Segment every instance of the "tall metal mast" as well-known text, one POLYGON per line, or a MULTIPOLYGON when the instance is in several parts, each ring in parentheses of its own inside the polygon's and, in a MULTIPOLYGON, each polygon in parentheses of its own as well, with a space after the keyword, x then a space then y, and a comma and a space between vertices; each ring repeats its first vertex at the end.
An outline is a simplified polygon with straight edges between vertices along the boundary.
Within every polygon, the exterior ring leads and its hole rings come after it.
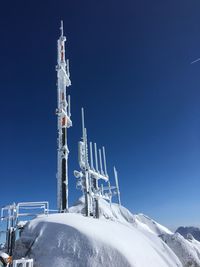
POLYGON ((63 34, 63 21, 61 21, 61 28, 60 26, 61 33, 60 37, 57 42, 57 64, 56 68, 57 74, 57 108, 56 112, 57 116, 58 138, 57 170, 57 207, 60 212, 68 211, 68 156, 69 152, 67 144, 67 128, 72 127, 70 104, 70 95, 67 99, 66 88, 71 85, 68 60, 65 62, 65 44, 66 38, 63 34))

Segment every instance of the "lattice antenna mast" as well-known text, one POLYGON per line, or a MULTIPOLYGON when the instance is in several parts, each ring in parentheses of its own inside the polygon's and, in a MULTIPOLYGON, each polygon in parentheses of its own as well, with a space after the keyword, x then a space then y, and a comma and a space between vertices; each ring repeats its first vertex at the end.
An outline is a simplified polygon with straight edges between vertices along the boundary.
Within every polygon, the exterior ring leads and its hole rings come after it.
POLYGON ((57 42, 57 64, 56 68, 57 74, 57 108, 56 112, 57 116, 58 140, 57 159, 57 207, 60 212, 68 211, 68 158, 69 152, 67 142, 67 128, 72 127, 71 114, 70 96, 67 97, 66 88, 68 88, 71 84, 69 69, 69 62, 65 60, 65 47, 66 37, 64 36, 63 21, 61 21, 61 28, 60 26, 61 33, 59 38, 57 42))

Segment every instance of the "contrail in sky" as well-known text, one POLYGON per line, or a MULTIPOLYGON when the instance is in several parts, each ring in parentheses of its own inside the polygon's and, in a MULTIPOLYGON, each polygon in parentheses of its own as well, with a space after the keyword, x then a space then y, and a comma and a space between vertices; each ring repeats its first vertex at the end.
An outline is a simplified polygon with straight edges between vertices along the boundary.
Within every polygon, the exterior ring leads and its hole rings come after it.
POLYGON ((191 62, 191 64, 193 64, 199 61, 200 61, 200 58, 197 59, 191 62))

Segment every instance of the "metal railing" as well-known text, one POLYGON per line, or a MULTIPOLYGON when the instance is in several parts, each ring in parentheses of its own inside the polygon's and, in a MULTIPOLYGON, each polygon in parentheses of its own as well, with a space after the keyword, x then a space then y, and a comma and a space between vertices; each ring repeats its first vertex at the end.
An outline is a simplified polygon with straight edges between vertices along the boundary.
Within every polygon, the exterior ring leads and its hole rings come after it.
MULTIPOLYGON (((24 224, 34 218, 40 215, 48 215, 50 210, 49 209, 49 204, 46 200, 42 202, 21 202, 17 204, 14 203, 6 206, 1 209, 0 220, 1 220, 0 231, 1 236, 0 237, 0 243, 2 243, 1 247, 5 248, 8 254, 12 256, 12 251, 14 247, 15 241, 19 232, 19 230, 23 228, 24 224), (4 234, 5 237, 3 241, 2 236, 4 234)), ((24 265, 20 265, 18 266, 22 266, 24 265)))
POLYGON ((33 267, 33 259, 21 259, 17 260, 14 260, 12 264, 12 267, 33 267))
POLYGON ((14 203, 11 205, 6 206, 1 209, 1 221, 8 221, 8 226, 15 226, 18 221, 19 217, 32 217, 44 214, 47 215, 49 212, 49 203, 46 201, 42 202, 23 202, 16 204, 14 203))

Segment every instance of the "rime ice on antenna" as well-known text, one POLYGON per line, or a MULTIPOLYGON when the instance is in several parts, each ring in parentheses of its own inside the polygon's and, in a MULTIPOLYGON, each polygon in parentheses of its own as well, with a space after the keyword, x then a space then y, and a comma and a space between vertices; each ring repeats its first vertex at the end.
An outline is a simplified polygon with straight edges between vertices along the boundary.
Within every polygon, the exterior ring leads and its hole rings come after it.
POLYGON ((71 127, 72 125, 71 117, 70 96, 67 97, 66 88, 71 85, 69 69, 69 62, 65 60, 65 47, 66 37, 64 36, 63 21, 61 21, 61 25, 60 30, 61 30, 61 34, 57 42, 57 64, 56 68, 57 74, 57 108, 56 112, 57 116, 58 140, 57 159, 57 207, 60 212, 67 211, 68 209, 68 156, 69 152, 67 142, 67 128, 71 127))
POLYGON ((117 170, 114 167, 114 173, 116 186, 111 186, 107 169, 106 155, 105 151, 105 147, 102 147, 102 149, 98 148, 96 143, 89 142, 89 152, 88 147, 87 132, 85 126, 84 112, 83 107, 81 111, 82 117, 82 136, 81 140, 78 145, 78 155, 79 161, 80 171, 74 171, 74 174, 77 179, 77 185, 82 191, 85 198, 85 216, 92 216, 98 219, 100 215, 99 210, 99 199, 102 198, 112 203, 112 197, 117 194, 119 206, 120 204, 121 206, 120 195, 118 180, 117 170), (103 180, 108 185, 103 187, 103 180))
POLYGON ((98 218, 99 216, 99 198, 103 196, 101 196, 101 189, 98 184, 99 180, 103 180, 107 182, 109 178, 107 173, 105 153, 105 149, 103 149, 104 166, 103 167, 102 153, 100 148, 97 153, 97 146, 94 142, 94 147, 92 142, 89 143, 89 153, 88 150, 87 132, 85 126, 84 111, 82 107, 82 139, 79 143, 78 148, 78 155, 79 161, 80 171, 74 171, 74 174, 77 179, 77 186, 81 188, 82 191, 85 198, 85 216, 92 216, 98 218), (93 150, 95 157, 95 161, 93 157, 93 150), (98 169, 100 164, 100 170, 98 169))
POLYGON ((116 192, 118 199, 118 204, 121 206, 120 192, 119 187, 118 177, 118 173, 114 165, 114 173, 116 188, 116 192))

